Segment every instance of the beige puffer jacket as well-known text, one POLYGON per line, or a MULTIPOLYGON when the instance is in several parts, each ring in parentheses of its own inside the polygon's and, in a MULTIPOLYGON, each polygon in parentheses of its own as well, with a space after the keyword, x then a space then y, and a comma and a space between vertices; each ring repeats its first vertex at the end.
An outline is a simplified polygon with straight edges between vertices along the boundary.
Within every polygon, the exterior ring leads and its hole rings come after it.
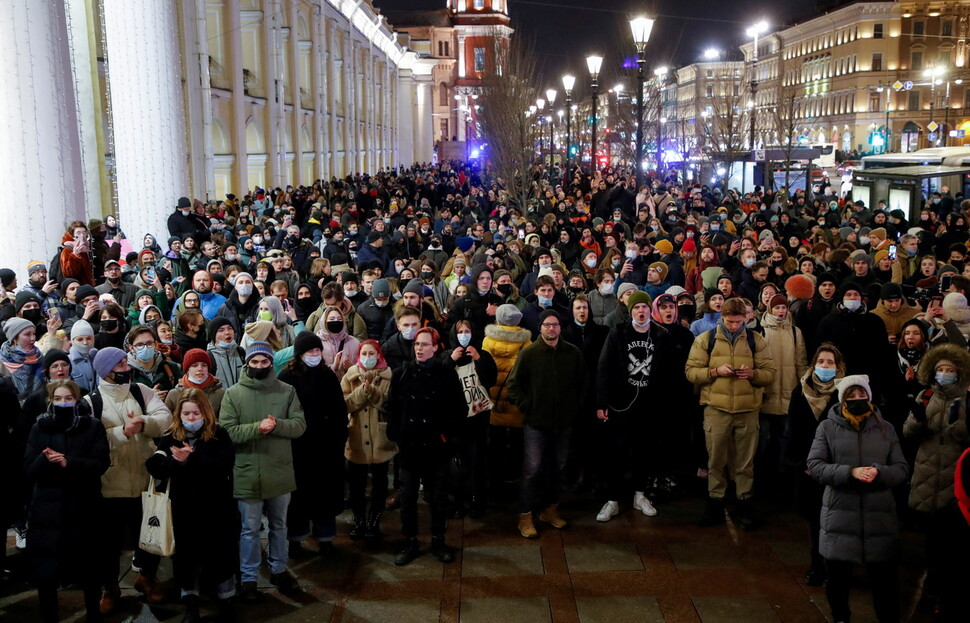
POLYGON ((351 462, 358 464, 374 464, 388 462, 398 453, 397 444, 387 439, 387 423, 383 411, 391 384, 392 370, 386 367, 379 370, 362 371, 356 364, 351 366, 341 380, 341 386, 348 411, 348 438, 345 449, 345 458, 351 462), (370 389, 365 392, 363 386, 364 379, 369 379, 370 389))
POLYGON ((775 378, 765 391, 761 408, 761 413, 778 415, 787 414, 792 393, 807 370, 807 358, 805 340, 800 329, 793 325, 791 313, 787 315, 784 320, 779 321, 769 313, 764 313, 761 323, 776 370, 775 378))
POLYGON ((905 437, 919 442, 911 484, 909 504, 915 510, 929 512, 942 508, 954 499, 954 476, 956 465, 962 453, 970 444, 967 414, 968 390, 970 383, 970 353, 955 345, 945 344, 930 349, 921 361, 917 372, 919 381, 931 387, 919 394, 916 399, 917 409, 922 409, 925 401, 925 417, 919 417, 914 413, 910 414, 903 426, 903 433, 905 437), (958 380, 946 390, 934 381, 936 364, 943 359, 953 362, 958 370, 958 380), (932 394, 927 401, 926 396, 932 389, 932 394))
POLYGON ((719 324, 715 329, 716 333, 712 351, 708 355, 709 331, 701 334, 695 338, 686 365, 686 375, 689 381, 700 388, 700 403, 730 413, 743 413, 761 410, 763 388, 770 386, 776 375, 775 365, 766 341, 759 333, 753 333, 754 353, 750 348, 746 337, 743 332, 732 345, 719 324), (736 369, 746 365, 755 371, 751 379, 741 379, 734 377, 711 377, 711 369, 726 364, 736 369))

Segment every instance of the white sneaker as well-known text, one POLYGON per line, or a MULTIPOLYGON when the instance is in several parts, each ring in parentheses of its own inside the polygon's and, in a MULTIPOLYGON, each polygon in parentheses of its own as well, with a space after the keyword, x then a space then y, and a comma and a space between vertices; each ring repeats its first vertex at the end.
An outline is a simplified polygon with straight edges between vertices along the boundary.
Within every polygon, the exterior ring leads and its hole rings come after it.
POLYGON ((26 547, 26 538, 27 532, 26 528, 15 528, 16 542, 16 548, 19 550, 24 550, 26 547))
POLYGON ((619 509, 618 502, 614 501, 607 501, 596 516, 596 520, 600 522, 608 522, 614 517, 619 514, 619 509))
POLYGON ((652 517, 657 515, 657 511, 648 498, 641 492, 636 492, 634 497, 633 506, 635 509, 639 510, 646 516, 652 517))

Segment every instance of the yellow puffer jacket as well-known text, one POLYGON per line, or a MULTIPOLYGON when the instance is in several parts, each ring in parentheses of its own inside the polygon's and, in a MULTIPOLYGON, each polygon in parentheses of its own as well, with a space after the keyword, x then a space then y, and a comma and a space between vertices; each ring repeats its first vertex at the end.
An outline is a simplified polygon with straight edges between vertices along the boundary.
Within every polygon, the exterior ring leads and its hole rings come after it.
POLYGON ((765 389, 761 413, 777 415, 788 413, 792 392, 805 374, 807 367, 807 358, 805 340, 799 328, 793 326, 791 314, 787 315, 781 322, 767 312, 762 318, 762 325, 771 356, 776 368, 776 375, 771 384, 765 389))
POLYGON ((523 427, 523 414, 509 399, 506 385, 506 381, 520 351, 531 343, 531 335, 529 331, 517 326, 503 326, 491 324, 486 326, 482 349, 493 356, 498 371, 496 385, 490 389, 490 395, 495 405, 491 412, 490 423, 496 426, 523 427))
POLYGON ((714 329, 716 333, 712 352, 708 354, 709 332, 704 332, 695 338, 686 365, 686 375, 689 381, 700 388, 700 403, 731 413, 742 413, 761 410, 763 388, 770 386, 776 376, 776 368, 766 341, 760 334, 753 333, 755 353, 751 352, 747 337, 742 333, 732 345, 719 325, 714 329), (741 379, 734 377, 711 377, 711 369, 726 364, 737 370, 742 364, 754 369, 754 375, 749 379, 741 379))

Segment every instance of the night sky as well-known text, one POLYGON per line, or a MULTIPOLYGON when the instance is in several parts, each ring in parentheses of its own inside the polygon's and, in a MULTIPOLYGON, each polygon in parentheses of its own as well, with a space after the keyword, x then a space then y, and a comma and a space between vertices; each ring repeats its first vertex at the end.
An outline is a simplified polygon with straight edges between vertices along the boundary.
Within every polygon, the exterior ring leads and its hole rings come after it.
MULTIPOLYGON (((614 80, 624 80, 623 59, 635 54, 628 21, 634 14, 645 14, 657 19, 646 53, 650 69, 664 65, 678 67, 697 61, 708 47, 716 47, 727 52, 729 58, 741 59, 737 46, 744 42, 746 28, 760 19, 767 20, 772 30, 801 21, 816 14, 815 0, 509 0, 512 24, 518 35, 523 35, 533 41, 541 70, 551 78, 545 86, 561 87, 558 77, 569 71, 580 77, 586 74, 585 57, 595 51, 605 56, 600 83, 611 87, 614 80)), ((375 6, 389 10, 444 8, 446 0, 373 0, 375 6)))

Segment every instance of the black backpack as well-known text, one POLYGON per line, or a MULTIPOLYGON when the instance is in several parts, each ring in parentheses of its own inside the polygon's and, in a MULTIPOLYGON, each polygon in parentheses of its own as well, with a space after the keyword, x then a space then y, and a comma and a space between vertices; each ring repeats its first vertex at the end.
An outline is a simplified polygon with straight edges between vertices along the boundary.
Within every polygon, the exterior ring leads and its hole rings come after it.
POLYGON ((56 251, 49 264, 48 279, 54 281, 59 285, 63 277, 60 260, 61 254, 65 247, 59 246, 56 251))
MULTIPOLYGON (((100 387, 88 394, 92 407, 92 416, 99 420, 101 419, 103 408, 103 398, 100 392, 100 387)), ((137 383, 132 383, 130 392, 132 396, 138 404, 142 411, 142 415, 146 415, 146 405, 144 396, 140 388, 141 385, 137 383)))

